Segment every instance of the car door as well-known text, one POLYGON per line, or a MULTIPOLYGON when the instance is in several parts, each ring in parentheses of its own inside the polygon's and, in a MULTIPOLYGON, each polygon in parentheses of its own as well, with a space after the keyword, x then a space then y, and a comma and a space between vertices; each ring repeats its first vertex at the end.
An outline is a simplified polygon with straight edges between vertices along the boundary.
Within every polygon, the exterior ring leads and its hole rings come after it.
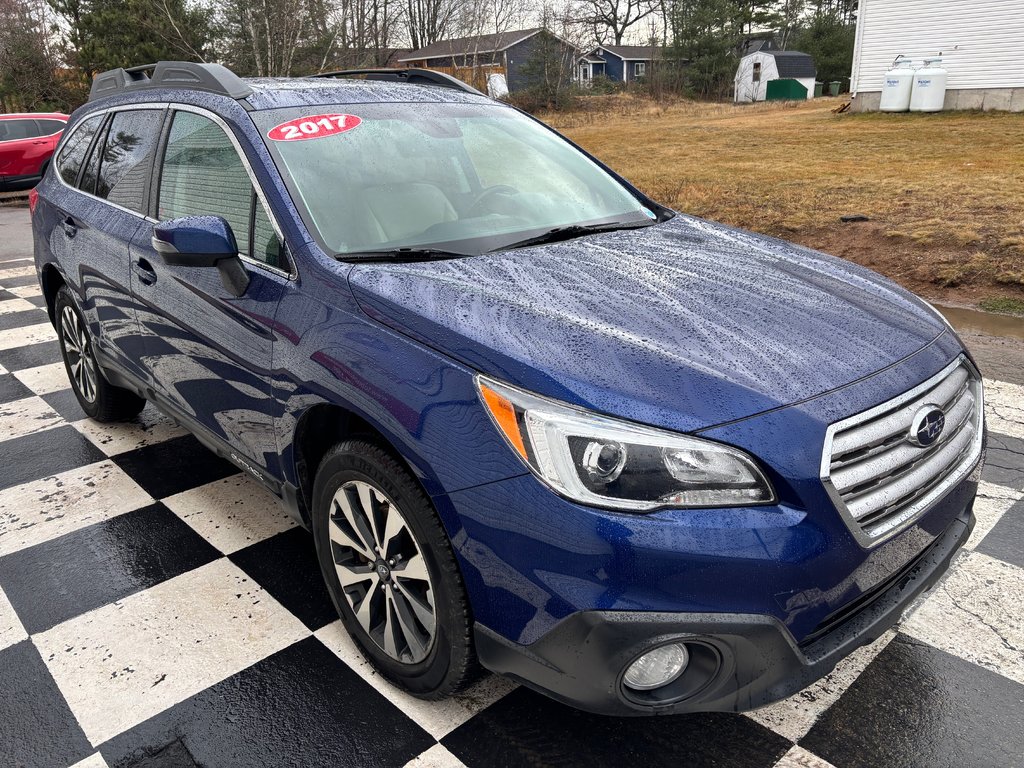
POLYGON ((46 142, 39 137, 39 130, 34 120, 26 118, 0 119, 0 174, 9 181, 31 176, 38 172, 37 156, 42 154, 42 145, 46 142))
POLYGON ((243 296, 235 296, 223 286, 217 267, 166 266, 151 245, 152 226, 141 228, 131 245, 132 285, 140 306, 139 320, 145 341, 145 365, 159 394, 179 413, 231 448, 233 458, 262 479, 279 474, 274 423, 276 412, 271 387, 275 315, 280 298, 289 285, 289 267, 280 231, 265 205, 238 144, 224 122, 206 111, 180 108, 173 113, 154 184, 154 213, 159 221, 193 215, 223 216, 232 227, 250 282, 243 296))
MULTIPOLYGON (((129 245, 147 220, 149 180, 166 110, 162 108, 129 108, 109 114, 91 145, 76 183, 77 192, 55 201, 62 218, 61 227, 68 255, 64 263, 67 279, 79 286, 80 304, 101 357, 106 356, 137 377, 142 373, 139 362, 143 352, 130 276, 129 245)), ((61 170, 62 155, 58 160, 58 174, 61 170)))

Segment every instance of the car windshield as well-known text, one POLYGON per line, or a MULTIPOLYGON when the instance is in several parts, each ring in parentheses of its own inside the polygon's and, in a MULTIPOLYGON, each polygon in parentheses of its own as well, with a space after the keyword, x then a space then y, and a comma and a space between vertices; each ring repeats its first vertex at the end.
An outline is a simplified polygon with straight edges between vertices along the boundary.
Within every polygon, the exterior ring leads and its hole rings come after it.
POLYGON ((499 104, 362 104, 280 109, 254 114, 257 125, 322 245, 339 256, 379 251, 442 249, 462 254, 480 253, 511 246, 560 227, 564 236, 586 234, 576 225, 636 225, 656 218, 634 194, 587 157, 550 130, 512 109, 499 104))

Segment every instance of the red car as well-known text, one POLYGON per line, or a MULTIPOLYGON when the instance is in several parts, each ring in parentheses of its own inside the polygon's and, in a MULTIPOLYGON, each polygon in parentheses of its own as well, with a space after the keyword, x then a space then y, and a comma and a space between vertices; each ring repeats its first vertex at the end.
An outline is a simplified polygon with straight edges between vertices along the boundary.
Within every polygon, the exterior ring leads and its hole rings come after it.
POLYGON ((40 180, 54 152, 69 117, 59 113, 25 113, 21 114, 0 114, 0 190, 21 189, 33 186, 40 180))

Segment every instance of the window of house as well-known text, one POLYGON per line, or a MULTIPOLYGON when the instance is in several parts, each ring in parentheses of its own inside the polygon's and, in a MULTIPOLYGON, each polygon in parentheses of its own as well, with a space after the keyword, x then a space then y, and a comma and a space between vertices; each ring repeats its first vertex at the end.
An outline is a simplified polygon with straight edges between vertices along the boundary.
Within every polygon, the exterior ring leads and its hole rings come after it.
POLYGON ((84 119, 76 128, 72 135, 64 142, 56 163, 58 172, 65 183, 74 186, 87 151, 94 136, 102 123, 103 115, 98 115, 84 119))
POLYGON ((158 141, 163 118, 163 110, 152 109, 148 110, 124 110, 113 115, 104 140, 95 187, 95 195, 117 205, 141 213, 146 211, 146 193, 152 158, 158 141))
POLYGON ((753 82, 757 83, 761 81, 761 72, 762 64, 759 62, 753 62, 753 82))
POLYGON ((192 215, 213 215, 223 217, 230 225, 235 237, 239 253, 274 267, 283 268, 280 242, 267 213, 257 195, 242 159, 221 127, 208 118, 197 114, 182 111, 175 113, 160 174, 158 210, 158 219, 163 220, 192 215))
POLYGON ((634 76, 639 78, 640 77, 644 77, 646 73, 646 62, 634 62, 634 76))

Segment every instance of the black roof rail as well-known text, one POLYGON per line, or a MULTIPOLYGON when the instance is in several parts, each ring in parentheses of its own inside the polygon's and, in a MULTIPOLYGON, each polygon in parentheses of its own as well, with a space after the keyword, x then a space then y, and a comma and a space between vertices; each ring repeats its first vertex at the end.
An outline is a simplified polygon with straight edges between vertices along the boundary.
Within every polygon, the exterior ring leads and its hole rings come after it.
POLYGON ((314 78, 332 78, 358 76, 363 75, 368 80, 372 80, 422 85, 432 85, 454 89, 477 95, 485 95, 480 91, 466 83, 448 74, 433 70, 418 68, 381 68, 375 69, 342 70, 319 73, 307 77, 314 78))
POLYGON ((242 100, 253 92, 251 87, 246 84, 231 71, 222 65, 174 61, 162 61, 157 63, 128 68, 118 68, 94 75, 89 101, 124 91, 149 88, 174 88, 206 91, 242 100))

